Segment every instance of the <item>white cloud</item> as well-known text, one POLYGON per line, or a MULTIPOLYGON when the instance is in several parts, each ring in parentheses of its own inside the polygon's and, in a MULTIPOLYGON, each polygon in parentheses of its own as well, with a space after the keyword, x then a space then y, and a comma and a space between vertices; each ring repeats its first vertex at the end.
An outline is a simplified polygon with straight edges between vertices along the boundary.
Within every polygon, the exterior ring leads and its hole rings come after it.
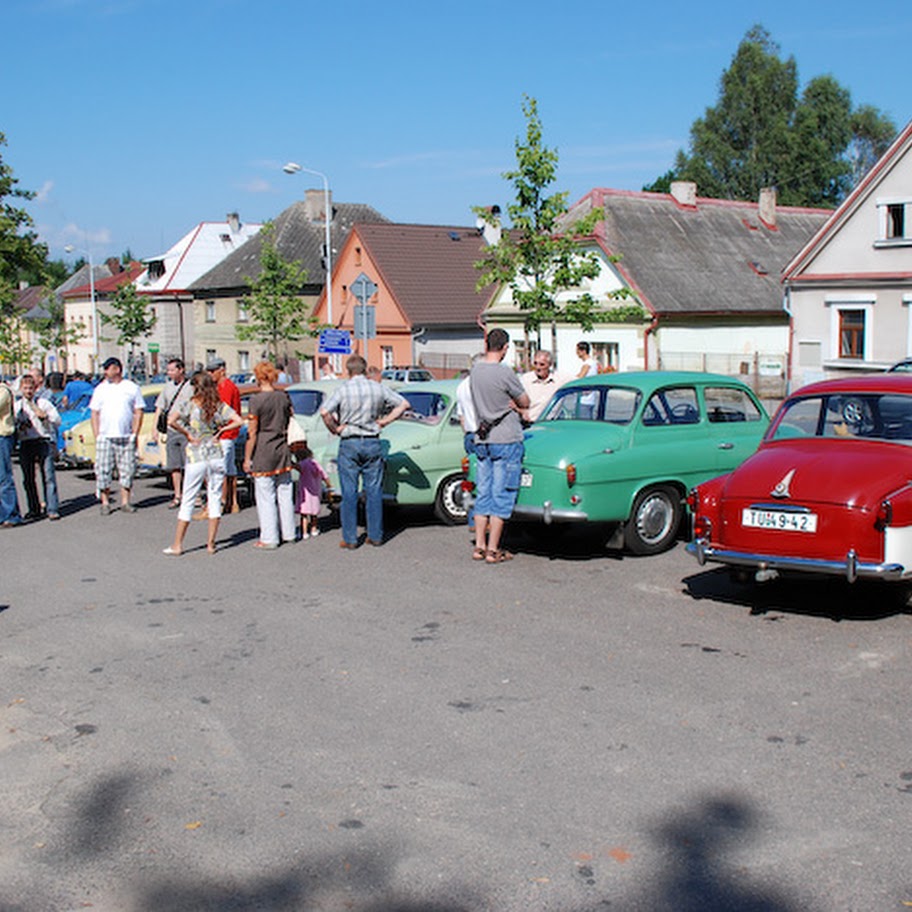
POLYGON ((240 189, 250 193, 270 193, 275 191, 270 182, 262 178, 254 178, 247 182, 239 184, 240 189))
POLYGON ((35 201, 40 204, 46 204, 49 200, 50 194, 54 186, 54 182, 51 180, 46 180, 41 187, 35 194, 35 201))

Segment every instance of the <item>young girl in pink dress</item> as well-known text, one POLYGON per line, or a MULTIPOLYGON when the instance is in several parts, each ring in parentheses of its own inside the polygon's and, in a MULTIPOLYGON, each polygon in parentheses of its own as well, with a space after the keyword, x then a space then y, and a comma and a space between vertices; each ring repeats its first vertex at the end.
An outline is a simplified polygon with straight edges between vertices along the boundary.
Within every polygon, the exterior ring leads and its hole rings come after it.
POLYGON ((329 479, 325 470, 313 457, 312 452, 305 442, 292 444, 292 458, 299 475, 296 497, 295 513, 300 514, 301 538, 305 539, 319 534, 318 517, 321 504, 322 486, 324 482, 329 486, 329 479))

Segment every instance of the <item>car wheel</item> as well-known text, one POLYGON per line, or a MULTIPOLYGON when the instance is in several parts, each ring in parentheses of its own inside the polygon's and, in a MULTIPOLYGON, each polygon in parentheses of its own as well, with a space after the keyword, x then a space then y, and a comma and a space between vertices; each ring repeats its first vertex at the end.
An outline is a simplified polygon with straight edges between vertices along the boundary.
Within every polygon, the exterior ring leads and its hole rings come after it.
POLYGON ((442 522, 448 525, 455 525, 467 522, 467 510, 464 500, 464 493, 462 487, 464 477, 461 473, 448 476, 441 482, 436 495, 434 508, 435 514, 442 522))
POLYGON ((674 488, 666 486, 658 486, 641 491, 635 501, 633 509, 624 531, 625 544, 632 553, 640 555, 656 554, 671 547, 676 538, 682 515, 681 497, 674 488))

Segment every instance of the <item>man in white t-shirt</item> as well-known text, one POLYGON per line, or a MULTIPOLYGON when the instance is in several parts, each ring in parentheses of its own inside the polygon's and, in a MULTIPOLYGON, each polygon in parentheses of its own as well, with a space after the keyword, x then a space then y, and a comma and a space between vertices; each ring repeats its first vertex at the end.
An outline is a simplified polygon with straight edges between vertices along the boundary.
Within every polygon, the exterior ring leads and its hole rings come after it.
POLYGON ((121 511, 134 514, 136 507, 129 501, 137 464, 137 440, 143 417, 144 401, 139 387, 131 381, 123 378, 121 361, 111 356, 103 364, 105 379, 95 388, 90 401, 91 421, 96 443, 96 485, 101 504, 101 515, 109 515, 112 511, 110 491, 116 466, 121 487, 121 511))

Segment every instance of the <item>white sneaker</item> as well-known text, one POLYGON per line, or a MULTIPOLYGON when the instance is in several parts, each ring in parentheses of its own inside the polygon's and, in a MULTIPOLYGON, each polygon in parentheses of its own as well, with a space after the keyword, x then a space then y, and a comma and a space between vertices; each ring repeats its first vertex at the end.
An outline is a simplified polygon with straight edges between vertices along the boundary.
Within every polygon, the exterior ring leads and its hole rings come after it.
POLYGON ((302 540, 306 540, 310 537, 308 531, 307 533, 306 531, 302 533, 301 538, 302 540))
POLYGON ((316 529, 313 529, 311 533, 310 533, 312 537, 316 537, 320 534, 319 529, 314 528, 316 529))

